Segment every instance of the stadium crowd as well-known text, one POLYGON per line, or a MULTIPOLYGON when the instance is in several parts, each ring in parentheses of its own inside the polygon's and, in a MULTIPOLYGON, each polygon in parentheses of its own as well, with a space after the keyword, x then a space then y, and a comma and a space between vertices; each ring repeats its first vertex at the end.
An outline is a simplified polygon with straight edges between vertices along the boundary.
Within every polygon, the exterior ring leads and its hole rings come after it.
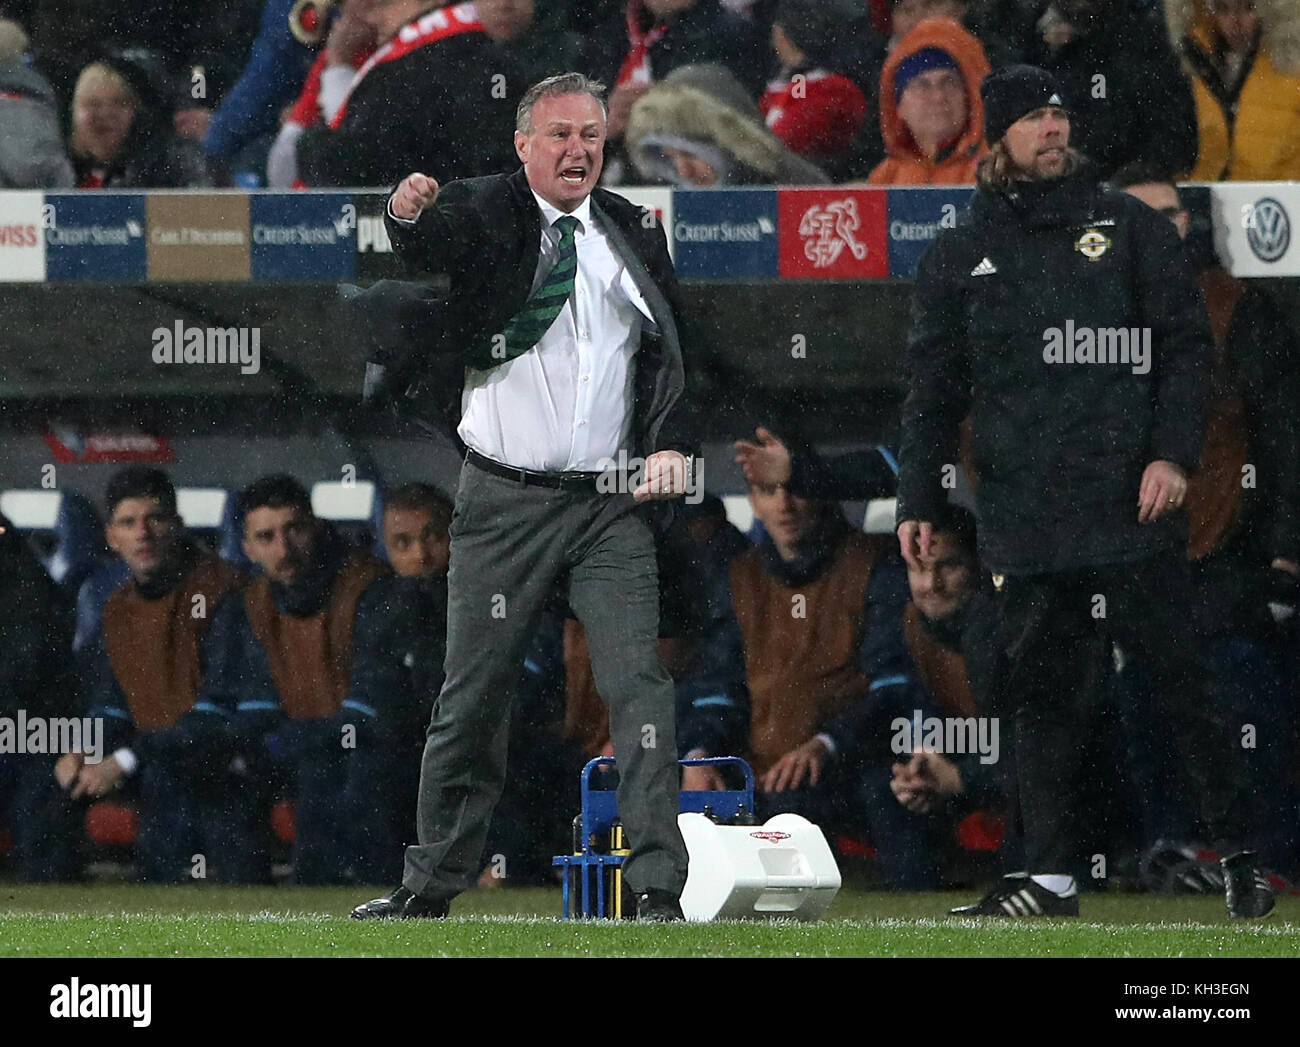
POLYGON ((347 0, 311 21, 315 33, 290 32, 294 0, 249 0, 208 6, 151 1, 131 6, 6 0, 0 10, 0 188, 387 186, 434 156, 447 179, 491 173, 514 164, 508 148, 516 102, 528 84, 560 72, 580 71, 610 86, 609 143, 604 182, 693 186, 844 183, 887 185, 969 184, 984 147, 979 83, 991 69, 1022 61, 1050 70, 1063 86, 1076 124, 1075 145, 1107 174, 1138 161, 1193 181, 1300 179, 1300 12, 1287 0, 493 0, 451 5, 419 0, 347 0))
MULTIPOLYGON (((446 181, 505 170, 517 99, 533 80, 575 68, 610 84, 607 183, 969 185, 986 150, 979 84, 992 68, 1024 60, 1054 71, 1078 120, 1074 143, 1113 181, 1167 215, 1185 236, 1187 218, 1172 179, 1300 179, 1300 12, 1285 0, 574 0, 492 0, 443 6, 422 0, 345 0, 316 44, 289 31, 291 3, 84 5, 66 2, 0 4, 0 187, 386 186, 432 159, 446 181)), ((318 518, 299 479, 268 475, 239 493, 236 543, 217 551, 184 530, 170 480, 155 468, 127 467, 104 490, 105 555, 75 593, 59 589, 20 533, 0 519, 0 716, 89 716, 107 724, 102 758, 0 755, 0 800, 18 874, 42 882, 83 876, 89 837, 133 843, 136 873, 150 883, 208 879, 264 883, 280 854, 298 883, 388 883, 401 874, 401 843, 411 840, 422 728, 442 681, 451 501, 418 483, 384 492, 382 533, 363 541, 318 518), (106 800, 134 812, 139 831, 102 832, 106 800)), ((999 675, 990 579, 978 566, 974 517, 953 505, 924 565, 905 566, 893 536, 865 534, 841 502, 893 496, 897 475, 890 447, 829 459, 801 439, 791 419, 774 419, 737 445, 756 525, 741 535, 714 495, 682 508, 660 545, 661 657, 675 683, 679 756, 744 755, 758 778, 758 817, 794 810, 821 824, 846 856, 869 848, 882 885, 918 891, 961 881, 974 854, 1002 872, 1020 867, 1013 737, 1004 730, 996 759, 895 745, 897 720, 989 716, 999 675)), ((1300 567, 1300 460, 1294 405, 1300 401, 1300 334, 1266 295, 1216 269, 1202 275, 1218 352, 1209 428, 1187 505, 1198 605, 1187 609, 1214 658, 1216 694, 1258 732, 1264 864, 1287 877, 1300 868, 1300 801, 1296 782, 1300 567), (1257 466, 1260 485, 1240 483, 1244 464, 1257 466)), ((550 856, 566 851, 579 767, 612 747, 583 632, 558 589, 520 668, 510 742, 512 777, 491 825, 483 885, 551 883, 550 856)), ((1169 758, 1168 727, 1145 713, 1142 679, 1116 647, 1090 754, 1098 795, 1080 799, 1091 853, 1113 856, 1109 872, 1161 891, 1214 885, 1182 768, 1169 758)), ((726 783, 713 767, 685 768, 683 788, 713 789, 726 783)), ((1095 863, 1079 867, 1081 884, 1097 883, 1095 863)))

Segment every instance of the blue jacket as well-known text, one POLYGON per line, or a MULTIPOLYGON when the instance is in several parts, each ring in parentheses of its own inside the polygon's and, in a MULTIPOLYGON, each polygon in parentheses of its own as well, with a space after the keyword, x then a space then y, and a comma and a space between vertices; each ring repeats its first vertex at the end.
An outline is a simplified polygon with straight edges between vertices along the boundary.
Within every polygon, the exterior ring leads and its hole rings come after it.
POLYGON ((347 696, 337 714, 321 719, 292 720, 287 717, 274 683, 265 650, 254 633, 242 599, 226 601, 215 616, 209 635, 210 663, 198 701, 232 711, 232 726, 242 746, 258 753, 266 752, 274 762, 292 762, 320 744, 339 745, 346 725, 355 728, 357 749, 367 741, 408 730, 415 701, 411 672, 403 662, 410 647, 406 633, 412 623, 400 611, 406 605, 392 578, 380 577, 371 582, 362 593, 355 609, 351 669, 347 696))
MULTIPOLYGON (((876 561, 864 597, 864 630, 859 651, 860 666, 870 681, 868 690, 844 714, 819 726, 818 732, 830 737, 838 759, 858 758, 882 717, 904 710, 909 714, 922 697, 904 638, 901 613, 909 597, 906 569, 899 555, 892 554, 876 561)), ((698 747, 713 755, 740 753, 748 750, 749 722, 748 691, 743 686, 720 696, 703 695, 686 704, 679 700, 678 729, 679 749, 684 753, 698 747)), ((745 679, 743 642, 732 604, 728 573, 726 585, 717 593, 725 602, 725 620, 714 648, 715 656, 726 660, 714 668, 717 678, 745 679)), ((679 696, 684 683, 679 682, 679 696)))
MULTIPOLYGON (((193 707, 172 726, 150 731, 137 730, 126 696, 112 669, 102 628, 90 638, 80 660, 86 677, 83 682, 87 717, 102 718, 104 725, 104 756, 119 748, 129 747, 143 763, 158 758, 198 754, 214 760, 229 752, 233 737, 230 730, 233 703, 205 693, 202 687, 193 707)), ((217 621, 231 606, 242 603, 238 593, 226 597, 213 611, 213 626, 199 640, 200 665, 206 680, 212 665, 213 635, 217 621)))
POLYGON ((280 111, 298 96, 315 57, 315 50, 298 42, 289 31, 287 18, 295 0, 268 0, 263 12, 258 34, 243 72, 236 83, 226 94, 212 118, 203 143, 204 150, 214 159, 228 162, 248 143, 261 135, 274 133, 278 128, 280 111))

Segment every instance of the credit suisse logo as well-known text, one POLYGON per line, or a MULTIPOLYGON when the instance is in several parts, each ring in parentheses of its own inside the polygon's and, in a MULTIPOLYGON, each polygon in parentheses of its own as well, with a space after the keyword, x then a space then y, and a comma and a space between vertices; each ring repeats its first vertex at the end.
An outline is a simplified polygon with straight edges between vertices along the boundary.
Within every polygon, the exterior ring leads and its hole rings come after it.
POLYGON ((961 213, 967 209, 973 190, 964 187, 888 189, 888 244, 890 277, 913 278, 920 259, 941 229, 955 226, 961 213))
POLYGON ((790 278, 820 278, 843 279, 881 278, 888 275, 886 190, 820 189, 782 189, 778 197, 778 221, 780 248, 780 276, 790 278))
POLYGON ((46 194, 46 224, 47 278, 51 280, 144 281, 147 275, 146 199, 143 194, 102 193, 70 191, 46 194))
POLYGON ((724 278, 749 277, 771 279, 778 275, 777 191, 764 189, 739 189, 720 192, 713 189, 677 190, 674 197, 675 218, 673 228, 673 240, 676 245, 675 264, 678 274, 683 277, 724 278))

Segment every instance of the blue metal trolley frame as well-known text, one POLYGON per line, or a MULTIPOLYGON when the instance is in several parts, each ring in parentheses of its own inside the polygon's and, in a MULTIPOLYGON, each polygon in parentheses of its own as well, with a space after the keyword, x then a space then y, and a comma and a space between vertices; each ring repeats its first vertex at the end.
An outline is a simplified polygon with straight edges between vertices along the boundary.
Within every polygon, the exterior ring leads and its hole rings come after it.
MULTIPOLYGON (((626 855, 601 853, 592 848, 592 838, 607 840, 618 815, 615 789, 592 788, 592 775, 597 767, 617 765, 614 757, 598 757, 585 764, 580 776, 582 849, 577 853, 553 857, 553 865, 563 869, 562 901, 564 920, 570 919, 574 892, 573 878, 580 877, 581 891, 581 918, 609 918, 604 870, 622 866, 626 855)), ((754 809, 754 776, 751 768, 744 760, 734 757, 714 757, 679 761, 682 766, 705 765, 736 766, 743 771, 745 783, 744 789, 711 791, 685 790, 680 792, 679 811, 683 813, 704 813, 707 806, 717 818, 724 820, 740 816, 742 808, 752 816, 754 809)))

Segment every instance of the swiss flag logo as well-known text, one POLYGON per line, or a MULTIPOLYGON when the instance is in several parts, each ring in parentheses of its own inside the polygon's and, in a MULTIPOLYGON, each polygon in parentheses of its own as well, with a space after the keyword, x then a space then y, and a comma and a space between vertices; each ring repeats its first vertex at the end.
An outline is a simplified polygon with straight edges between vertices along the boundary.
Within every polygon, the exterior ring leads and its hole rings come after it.
POLYGON ((843 279, 883 278, 888 275, 886 191, 881 189, 819 189, 780 189, 778 203, 780 254, 780 276, 788 278, 820 278, 843 279))

